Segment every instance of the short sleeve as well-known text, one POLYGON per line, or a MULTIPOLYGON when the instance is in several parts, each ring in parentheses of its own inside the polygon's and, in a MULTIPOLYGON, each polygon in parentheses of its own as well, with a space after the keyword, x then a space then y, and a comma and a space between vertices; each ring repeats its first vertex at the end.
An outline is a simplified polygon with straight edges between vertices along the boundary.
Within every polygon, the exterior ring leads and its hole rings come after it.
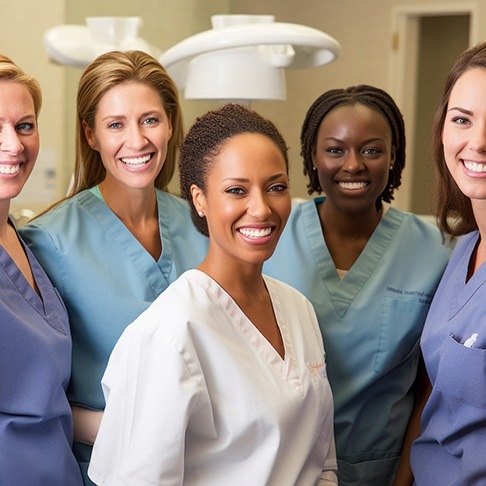
POLYGON ((117 344, 110 358, 102 383, 107 405, 94 447, 88 475, 98 484, 123 486, 128 484, 147 485, 163 484, 168 486, 179 485, 183 483, 185 433, 192 414, 196 411, 200 395, 200 385, 190 372, 179 351, 156 334, 141 332, 132 326, 128 327, 117 344))

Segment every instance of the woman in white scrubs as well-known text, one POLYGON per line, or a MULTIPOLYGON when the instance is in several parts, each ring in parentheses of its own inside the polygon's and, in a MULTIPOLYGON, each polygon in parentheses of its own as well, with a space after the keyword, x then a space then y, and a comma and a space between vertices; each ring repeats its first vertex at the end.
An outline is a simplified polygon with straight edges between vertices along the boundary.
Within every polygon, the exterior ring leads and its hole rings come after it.
POLYGON ((186 272, 157 299, 154 304, 126 329, 112 353, 102 382, 107 404, 93 452, 89 475, 96 484, 211 485, 307 486, 336 484, 336 463, 333 439, 333 402, 326 371, 324 350, 315 313, 309 301, 292 287, 262 275, 263 263, 271 256, 290 213, 287 148, 285 141, 272 123, 245 107, 230 104, 197 119, 181 145, 180 170, 182 196, 189 201, 195 226, 210 239, 208 254, 198 268, 186 272))

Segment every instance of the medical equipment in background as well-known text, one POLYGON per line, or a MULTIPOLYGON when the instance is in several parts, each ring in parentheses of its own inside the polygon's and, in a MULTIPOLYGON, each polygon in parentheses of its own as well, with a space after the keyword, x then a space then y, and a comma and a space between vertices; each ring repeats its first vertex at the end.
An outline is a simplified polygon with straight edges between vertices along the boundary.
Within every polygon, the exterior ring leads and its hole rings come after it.
POLYGON ((298 24, 275 22, 274 15, 213 15, 211 19, 212 29, 194 35, 162 52, 138 36, 143 20, 139 17, 88 17, 85 25, 63 25, 51 28, 44 34, 44 45, 51 59, 63 65, 84 68, 99 54, 113 50, 140 49, 156 57, 167 70, 187 99, 234 101, 248 104, 253 100, 281 100, 286 99, 285 69, 302 69, 318 67, 334 61, 342 50, 336 40, 322 31, 298 24))

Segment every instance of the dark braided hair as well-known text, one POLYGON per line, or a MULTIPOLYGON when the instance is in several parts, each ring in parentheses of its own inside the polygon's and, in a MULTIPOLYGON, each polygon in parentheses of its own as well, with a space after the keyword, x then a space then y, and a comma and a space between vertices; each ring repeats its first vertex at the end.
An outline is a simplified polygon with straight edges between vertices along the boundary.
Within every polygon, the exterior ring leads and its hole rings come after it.
POLYGON ((316 151, 317 135, 321 122, 330 111, 340 106, 351 106, 357 104, 363 105, 384 115, 390 127, 392 135, 392 145, 396 155, 395 161, 389 176, 387 186, 376 202, 377 209, 381 209, 382 201, 389 202, 393 199, 393 192, 401 185, 401 174, 405 165, 405 149, 406 141, 403 117, 395 102, 388 93, 381 89, 367 85, 360 85, 341 89, 329 90, 318 97, 310 107, 307 113, 301 129, 301 153, 304 165, 304 173, 309 179, 307 186, 309 195, 315 192, 321 193, 322 189, 320 185, 317 172, 314 168, 312 158, 316 151))
POLYGON ((277 145, 285 160, 287 172, 289 168, 288 155, 288 147, 283 137, 273 122, 263 117, 256 112, 242 105, 229 103, 217 110, 211 111, 197 118, 185 137, 180 147, 179 168, 181 196, 189 202, 191 210, 191 215, 194 225, 200 233, 209 236, 206 219, 198 215, 193 202, 190 189, 193 184, 197 186, 205 193, 207 177, 215 157, 219 154, 225 142, 238 135, 246 133, 256 133, 266 136, 277 145))

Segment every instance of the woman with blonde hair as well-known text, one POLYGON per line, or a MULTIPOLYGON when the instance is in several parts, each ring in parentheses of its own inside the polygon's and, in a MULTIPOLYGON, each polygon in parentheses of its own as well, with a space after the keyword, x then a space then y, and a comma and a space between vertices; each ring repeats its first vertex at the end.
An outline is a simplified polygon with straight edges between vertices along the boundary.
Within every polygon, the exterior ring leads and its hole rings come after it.
POLYGON ((42 100, 40 87, 37 80, 26 74, 7 57, 0 54, 0 324, 0 485, 29 485, 76 486, 82 484, 81 474, 72 451, 72 418, 66 390, 70 375, 72 346, 67 312, 56 290, 32 253, 19 236, 9 215, 10 201, 20 193, 34 166, 39 150, 39 135, 37 122, 42 100))
POLYGON ((110 353, 125 327, 149 306, 162 291, 184 271, 199 264, 207 251, 207 240, 193 228, 187 202, 165 191, 174 172, 177 152, 183 131, 177 88, 162 66, 151 56, 140 51, 114 52, 101 55, 89 65, 81 76, 77 99, 76 156, 73 188, 67 198, 23 228, 22 234, 63 296, 70 316, 73 339, 73 367, 69 395, 73 408, 76 454, 85 472, 89 461, 91 448, 105 404, 100 383, 110 353))

